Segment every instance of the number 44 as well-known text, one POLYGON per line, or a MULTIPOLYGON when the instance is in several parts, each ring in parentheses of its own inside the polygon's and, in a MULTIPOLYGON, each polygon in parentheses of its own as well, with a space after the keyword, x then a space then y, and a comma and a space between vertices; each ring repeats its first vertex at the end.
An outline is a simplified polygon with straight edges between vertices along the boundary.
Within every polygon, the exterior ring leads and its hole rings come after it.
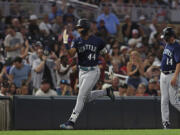
POLYGON ((96 55, 91 53, 90 53, 88 57, 89 60, 93 60, 91 59, 96 60, 96 55))

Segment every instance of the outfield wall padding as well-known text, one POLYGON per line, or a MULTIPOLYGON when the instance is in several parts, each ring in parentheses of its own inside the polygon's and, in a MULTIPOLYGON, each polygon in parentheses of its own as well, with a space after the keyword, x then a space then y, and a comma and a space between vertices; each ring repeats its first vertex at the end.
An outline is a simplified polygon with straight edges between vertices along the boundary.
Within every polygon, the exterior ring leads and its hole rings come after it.
MULTIPOLYGON (((78 129, 157 129, 162 128, 161 122, 160 103, 160 97, 118 97, 115 102, 110 101, 109 98, 101 98, 91 102, 92 103, 87 103, 76 124, 75 128, 78 129)), ((59 124, 64 122, 68 120, 71 113, 76 102, 76 97, 63 97, 59 96, 55 97, 46 97, 24 96, 15 96, 13 102, 14 100, 14 109, 13 113, 14 123, 14 129, 26 129, 30 130, 35 129, 59 129, 59 124)), ((172 128, 180 128, 180 113, 174 108, 170 105, 170 119, 172 128)))

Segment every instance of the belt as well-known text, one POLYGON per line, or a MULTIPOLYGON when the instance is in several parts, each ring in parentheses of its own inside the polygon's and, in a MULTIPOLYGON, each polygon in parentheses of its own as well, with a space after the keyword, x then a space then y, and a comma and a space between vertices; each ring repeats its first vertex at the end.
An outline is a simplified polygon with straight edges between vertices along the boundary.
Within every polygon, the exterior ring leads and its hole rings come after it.
POLYGON ((80 69, 86 71, 91 71, 95 70, 95 67, 87 67, 79 66, 80 69))
POLYGON ((175 72, 175 70, 170 70, 172 71, 160 71, 166 75, 170 74, 175 72))

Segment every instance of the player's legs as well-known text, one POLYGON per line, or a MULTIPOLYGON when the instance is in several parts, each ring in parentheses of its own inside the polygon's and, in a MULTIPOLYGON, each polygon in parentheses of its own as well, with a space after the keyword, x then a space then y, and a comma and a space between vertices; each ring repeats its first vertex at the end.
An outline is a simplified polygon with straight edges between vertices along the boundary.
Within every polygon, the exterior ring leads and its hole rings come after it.
POLYGON ((106 96, 107 94, 107 90, 95 90, 91 91, 89 96, 88 97, 87 102, 90 102, 100 97, 106 96))
POLYGON ((169 90, 170 102, 179 112, 180 110, 180 102, 178 98, 178 88, 180 87, 176 86, 178 87, 172 87, 170 83, 171 80, 173 76, 173 74, 170 75, 172 76, 168 76, 169 78, 168 77, 170 87, 169 90))
POLYGON ((169 87, 169 83, 167 82, 168 80, 167 75, 165 75, 162 73, 161 72, 160 81, 161 96, 161 108, 162 122, 165 123, 165 122, 169 122, 169 89, 168 91, 169 87))
POLYGON ((86 101, 89 102, 90 102, 100 97, 106 96, 107 94, 107 90, 93 90, 92 92, 92 90, 99 79, 100 75, 100 71, 98 67, 98 71, 96 77, 94 81, 94 83, 95 84, 91 85, 88 96, 86 101))
POLYGON ((76 103, 75 107, 72 114, 70 118, 70 122, 71 121, 75 123, 79 115, 83 108, 85 103, 88 99, 90 92, 96 83, 99 77, 99 72, 98 68, 93 71, 85 72, 87 71, 80 71, 79 78, 80 79, 79 86, 79 92, 76 103))

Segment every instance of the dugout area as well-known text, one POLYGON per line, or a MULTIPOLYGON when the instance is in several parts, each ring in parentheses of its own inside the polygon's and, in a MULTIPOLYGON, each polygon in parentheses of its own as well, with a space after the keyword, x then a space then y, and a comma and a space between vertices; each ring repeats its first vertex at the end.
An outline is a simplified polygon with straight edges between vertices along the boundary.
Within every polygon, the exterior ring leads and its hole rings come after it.
MULTIPOLYGON (((101 98, 92 102, 87 104, 84 109, 79 118, 75 127, 77 129, 161 129, 160 97, 118 97, 115 102, 111 102, 108 98, 101 98)), ((2 111, 3 107, 0 107, 1 111, 1 118, 6 117, 6 118, 0 120, 1 124, 5 123, 6 130, 10 129, 15 130, 50 130, 59 129, 59 124, 65 122, 69 117, 71 113, 76 101, 76 97, 63 97, 59 96, 55 97, 46 97, 24 96, 14 96, 13 99, 7 98, 0 99, 5 101, 5 99, 9 101, 5 108, 6 108, 5 112, 2 111), (9 110, 10 115, 8 116, 6 112, 9 110)), ((170 105, 170 121, 173 128, 180 128, 180 116, 178 111, 170 105)), ((4 128, 0 125, 1 129, 4 128)))

